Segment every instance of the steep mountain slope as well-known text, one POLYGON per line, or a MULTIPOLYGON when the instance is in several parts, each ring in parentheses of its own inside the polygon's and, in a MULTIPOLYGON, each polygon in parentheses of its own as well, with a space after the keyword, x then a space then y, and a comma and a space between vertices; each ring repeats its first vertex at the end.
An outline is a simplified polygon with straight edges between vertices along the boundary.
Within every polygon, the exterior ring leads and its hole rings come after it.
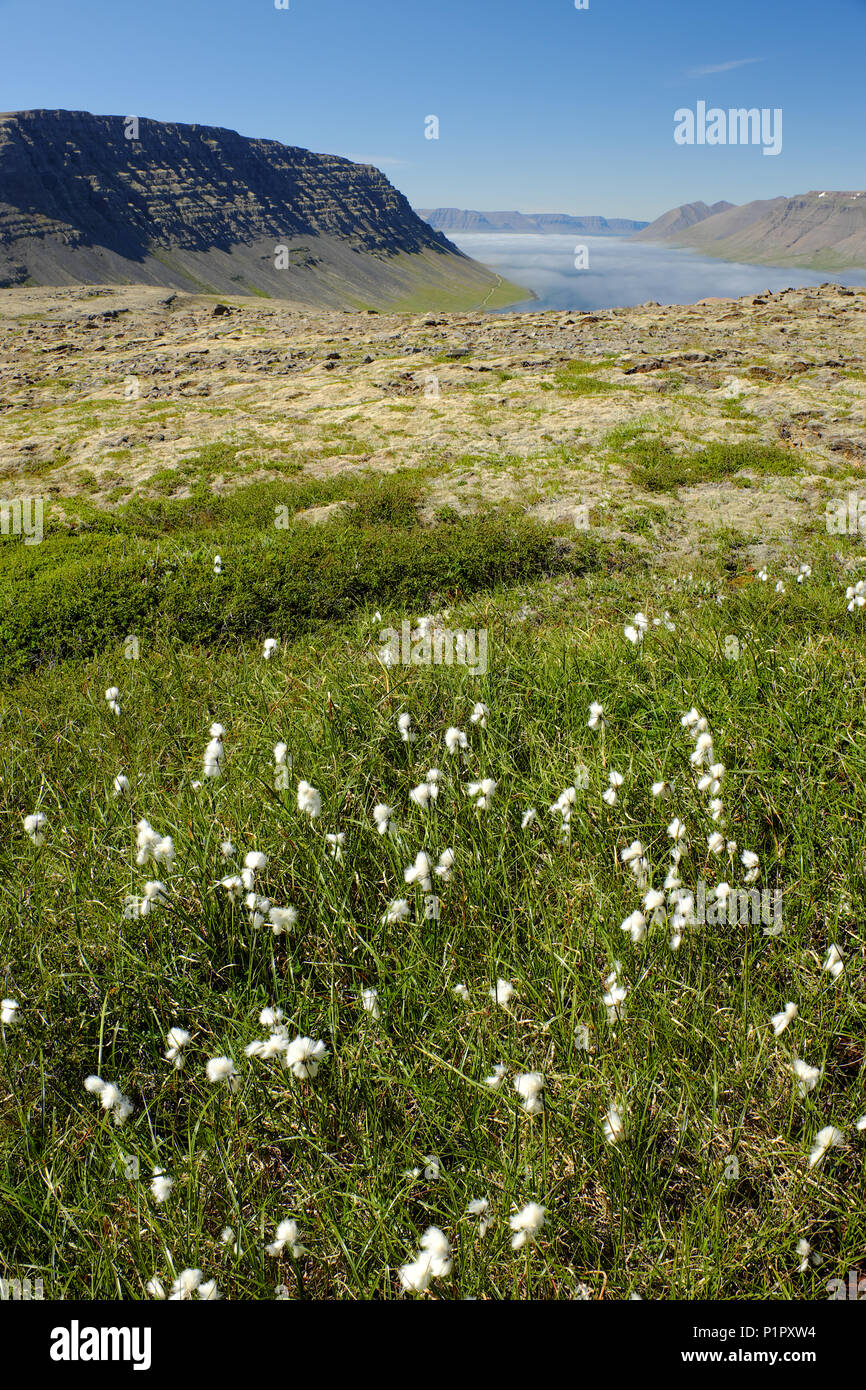
POLYGON ((721 200, 711 205, 699 201, 682 205, 670 210, 635 234, 633 240, 658 241, 688 230, 708 218, 733 208, 734 204, 721 200))
POLYGON ((715 213, 689 226, 676 225, 677 209, 652 224, 633 239, 689 246, 711 256, 746 262, 832 270, 866 266, 866 192, 814 191, 805 194, 755 201, 715 213))
POLYGON ((224 293, 260 293, 337 307, 443 304, 464 308, 492 296, 504 299, 499 277, 466 257, 414 214, 406 200, 377 169, 268 140, 250 139, 226 129, 140 120, 136 136, 127 118, 62 111, 28 111, 0 115, 0 284, 144 283, 224 293))

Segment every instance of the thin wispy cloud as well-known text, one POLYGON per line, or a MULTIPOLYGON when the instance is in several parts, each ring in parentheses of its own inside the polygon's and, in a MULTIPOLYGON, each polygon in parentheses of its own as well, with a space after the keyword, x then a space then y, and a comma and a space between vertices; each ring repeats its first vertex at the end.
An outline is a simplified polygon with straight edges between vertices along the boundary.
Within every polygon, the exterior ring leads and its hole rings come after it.
POLYGON ((746 59, 733 60, 722 63, 695 67, 688 70, 687 75, 691 77, 699 77, 726 72, 742 67, 765 61, 761 58, 744 58, 746 59))

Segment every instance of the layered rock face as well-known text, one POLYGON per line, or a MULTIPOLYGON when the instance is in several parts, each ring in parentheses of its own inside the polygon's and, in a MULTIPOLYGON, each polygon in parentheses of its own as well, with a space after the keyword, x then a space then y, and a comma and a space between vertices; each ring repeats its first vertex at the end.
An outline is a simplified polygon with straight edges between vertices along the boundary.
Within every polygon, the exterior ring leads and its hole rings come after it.
POLYGON ((844 191, 814 190, 804 194, 754 201, 740 206, 695 204, 672 210, 635 236, 633 240, 661 242, 690 247, 706 254, 730 260, 821 269, 866 268, 866 190, 844 191), (696 209, 705 209, 696 219, 688 214, 696 209))
MULTIPOLYGON (((447 267, 460 283, 474 264, 414 213, 407 201, 376 168, 268 140, 247 138, 227 129, 76 112, 37 110, 0 115, 0 285, 141 282, 189 289, 241 290, 307 298, 316 276, 290 273, 318 267, 320 280, 332 269, 349 294, 353 278, 352 256, 358 257, 357 279, 368 299, 380 266, 383 291, 399 293, 401 276, 388 262, 401 257, 433 258, 434 278, 447 267), (276 245, 285 245, 293 254, 291 266, 276 267, 276 245)), ((481 295, 497 278, 487 272, 481 295)))

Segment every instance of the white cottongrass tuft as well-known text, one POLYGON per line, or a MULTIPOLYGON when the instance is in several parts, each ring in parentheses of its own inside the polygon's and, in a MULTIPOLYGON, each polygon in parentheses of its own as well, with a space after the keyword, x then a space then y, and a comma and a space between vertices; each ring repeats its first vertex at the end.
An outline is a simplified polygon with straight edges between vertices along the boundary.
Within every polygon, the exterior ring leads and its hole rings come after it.
POLYGON ((494 779, 485 778, 480 781, 469 783, 466 788, 466 794, 473 799, 474 808, 480 811, 487 809, 498 785, 494 779))
POLYGON ((573 785, 564 789, 556 800, 550 807, 550 813, 561 817, 561 837, 566 841, 569 834, 569 829, 574 807, 577 799, 577 789, 573 785))
POLYGON ((456 857, 454 851, 449 847, 444 850, 440 855, 434 870, 435 875, 446 883, 450 881, 456 857))
POLYGON ((617 1144, 622 1138, 624 1134, 624 1124, 621 1112, 615 1104, 611 1104, 602 1121, 602 1126, 605 1139, 612 1145, 617 1144))
POLYGON ((321 813, 322 801, 320 793, 307 781, 301 780, 298 785, 297 796, 298 810, 307 814, 312 820, 321 813))
POLYGON ((646 938, 646 916, 639 910, 634 910, 621 924, 621 930, 629 934, 633 943, 638 945, 646 938))
POLYGON ((330 1054, 324 1043, 305 1036, 298 1036, 288 1046, 285 1053, 285 1065, 298 1080, 315 1079, 321 1065, 327 1062, 330 1054))
POLYGON ((170 871, 173 866, 175 858, 175 847, 171 836, 160 836, 145 818, 137 824, 137 849, 136 862, 140 868, 150 863, 165 864, 170 871))
POLYGON ((298 911, 293 907, 278 907, 273 905, 269 908, 268 917, 274 936, 279 936, 298 923, 298 911))
POLYGON ((166 1202, 171 1193, 174 1183, 174 1179, 166 1175, 165 1170, 159 1167, 154 1167, 152 1180, 150 1185, 152 1194, 158 1205, 166 1202))
POLYGON ((823 1257, 812 1249, 810 1242, 807 1239, 803 1238, 797 1242, 796 1252, 800 1259, 800 1263, 798 1267, 798 1272, 803 1273, 807 1271, 810 1266, 817 1268, 823 1263, 823 1257))
POLYGON ((544 1088, 544 1078, 542 1073, 534 1071, 517 1075, 514 1079, 514 1087, 523 1100, 523 1109, 527 1114, 534 1115, 541 1113, 543 1109, 542 1093, 544 1088))
POLYGON ((844 1141, 844 1133, 833 1125, 828 1125, 820 1130, 816 1136, 809 1154, 808 1165, 811 1169, 821 1162, 832 1147, 842 1145, 844 1141))
POLYGON ((266 1246, 266 1252, 269 1256, 276 1257, 280 1256, 284 1248, 288 1247, 292 1257, 296 1259, 309 1252, 299 1239, 299 1228, 296 1220, 288 1219, 279 1223, 276 1229, 274 1241, 266 1246))
POLYGON ((264 660, 270 660, 279 647, 279 640, 271 637, 264 640, 263 655, 264 660))
POLYGON ((616 804, 617 798, 617 792, 624 782, 624 778, 622 774, 615 770, 611 770, 608 777, 609 787, 603 794, 602 800, 608 805, 612 806, 616 804))
POLYGON ((121 712, 119 703, 120 693, 119 688, 112 686, 105 691, 105 699, 111 712, 115 714, 115 716, 119 716, 121 712))
POLYGON ((418 884, 423 891, 429 892, 432 888, 432 866, 428 855, 422 849, 416 856, 415 862, 404 870, 404 880, 407 885, 418 884))
POLYGON ((158 880, 150 880, 145 883, 142 897, 132 896, 126 897, 123 913, 125 919, 145 918, 157 907, 165 904, 168 900, 168 895, 165 885, 158 880))
POLYGON ((797 1015, 798 1011, 798 1006, 794 1003, 789 1001, 784 1005, 783 1009, 772 1016, 770 1021, 775 1035, 777 1036, 781 1035, 797 1015))
POLYGON ((213 1084, 227 1083, 231 1089, 236 1089, 239 1078, 234 1062, 228 1056, 216 1056, 208 1060, 206 1066, 206 1073, 208 1081, 213 1084))
POLYGON ((383 921, 388 925, 393 925, 401 921, 408 919, 410 915, 410 907, 407 899, 403 898, 399 898, 392 901, 387 908, 383 916, 383 921))
POLYGON ((405 1292, 425 1293, 434 1278, 445 1278, 450 1275, 453 1267, 450 1242, 441 1229, 430 1225, 421 1237, 419 1253, 414 1261, 402 1266, 399 1271, 399 1277, 405 1292))
POLYGON ((37 848, 42 846, 45 841, 45 827, 47 823, 47 817, 41 810, 23 817, 24 830, 37 848))
POLYGON ((618 977, 618 970, 616 966, 604 980, 605 990, 602 1001, 606 1009, 609 1023, 615 1022, 623 1017, 623 1006, 628 994, 627 988, 620 983, 618 977))
POLYGON ((518 1250, 534 1242, 545 1224, 546 1208, 534 1201, 530 1201, 519 1211, 509 1218, 509 1224, 514 1234, 512 1238, 512 1249, 518 1250))
POLYGON ((604 708, 602 704, 597 702, 592 702, 589 707, 589 717, 587 721, 587 727, 591 729, 600 728, 604 728, 606 724, 604 717, 604 708))
POLYGON ((501 1064, 495 1064, 491 1074, 484 1078, 484 1084, 494 1091, 500 1089, 508 1073, 507 1065, 501 1064))
POLYGON ((409 744, 413 743, 417 741, 417 734, 411 730, 411 718, 409 714, 405 712, 400 714, 397 721, 397 725, 403 742, 409 744))
POLYGON ((487 1233, 491 1224, 488 1218, 490 1203, 486 1197, 472 1199, 468 1204, 466 1209, 467 1215, 479 1218, 478 1227, 478 1234, 482 1239, 487 1233))
POLYGON ((99 1096, 102 1108, 110 1113, 116 1126, 122 1126, 133 1112, 134 1107, 132 1102, 115 1084, 105 1081, 97 1075, 89 1075, 84 1082, 84 1087, 90 1093, 99 1096))
POLYGON ((421 808, 426 808, 438 798, 439 789, 436 781, 425 780, 410 790, 409 797, 413 804, 421 808))
POLYGON ((183 1069, 185 1065, 184 1049, 191 1040, 191 1035, 187 1030, 177 1027, 173 1027, 168 1030, 166 1037, 166 1051, 164 1055, 166 1061, 172 1062, 177 1070, 183 1069))
MULTIPOLYGON (((171 1292, 168 1296, 168 1301, 189 1301, 196 1295, 199 1299, 212 1301, 220 1298, 219 1291, 214 1280, 205 1281, 201 1270, 196 1268, 182 1270, 173 1283, 171 1292)), ((158 1280, 154 1280, 150 1282, 162 1290, 162 1283, 158 1280)), ((154 1293, 155 1297, 164 1297, 164 1294, 154 1293)), ((150 1292, 150 1283, 147 1288, 150 1292)))
POLYGON ((0 1001, 0 1024, 12 1026, 18 1022, 19 1004, 17 1000, 10 998, 5 998, 0 1001))
POLYGON ((362 1009, 369 1014, 373 1019, 377 1021, 381 1019, 381 1013, 379 1003, 379 998, 377 989, 373 987, 369 987, 362 990, 360 998, 361 1000, 362 1009))
POLYGON ((451 754, 457 753, 468 748, 468 739, 465 733, 458 728, 451 726, 445 731, 444 740, 447 752, 451 754))
POLYGON ((384 803, 379 803, 373 807, 372 816, 377 829, 380 835, 385 835, 390 828, 391 820, 393 813, 393 808, 384 803))
POLYGON ((471 713, 470 718, 471 723, 478 726, 484 730, 487 726, 487 719, 490 713, 489 709, 483 702, 476 702, 471 713))
POLYGON ((638 646, 643 642, 644 636, 649 626, 648 620, 642 612, 638 612, 634 616, 630 625, 626 625, 623 630, 625 638, 632 644, 638 646))
POLYGON ((791 1070, 796 1080, 797 1097, 802 1098, 816 1087, 821 1077, 821 1069, 809 1065, 795 1056, 791 1063, 791 1070))
POLYGON ((205 778, 216 778, 221 775, 224 757, 224 746, 222 740, 225 729, 220 723, 213 723, 210 728, 210 741, 205 749, 203 774, 205 778))
POLYGON ((259 930, 264 924, 271 907, 270 900, 254 892, 248 892, 244 900, 250 923, 255 930, 259 930))
POLYGON ((860 580, 853 586, 849 586, 846 590, 847 610, 850 614, 866 606, 866 581, 860 580))
POLYGON ((844 963, 841 951, 836 944, 832 944, 828 947, 822 967, 823 970, 829 973, 834 980, 839 978, 843 972, 844 968, 844 963))
POLYGON ((503 978, 498 978, 495 986, 490 988, 489 993, 492 1000, 503 1008, 507 1007, 511 999, 515 994, 515 988, 511 983, 503 978))

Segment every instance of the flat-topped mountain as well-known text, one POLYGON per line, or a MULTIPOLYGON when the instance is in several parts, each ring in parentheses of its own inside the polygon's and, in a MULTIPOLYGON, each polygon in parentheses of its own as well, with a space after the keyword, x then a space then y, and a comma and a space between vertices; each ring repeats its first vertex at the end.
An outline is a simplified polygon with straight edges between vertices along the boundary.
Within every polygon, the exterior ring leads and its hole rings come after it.
POLYGON ((259 293, 336 307, 394 306, 466 308, 483 301, 509 302, 525 294, 503 290, 500 278, 464 255, 414 213, 407 201, 376 168, 268 140, 246 138, 228 129, 77 112, 38 110, 0 114, 0 287, 27 284, 144 283, 220 293, 259 293))
POLYGON ((418 215, 436 229, 443 232, 516 232, 558 234, 583 233, 589 235, 623 235, 635 232, 647 226, 646 222, 617 218, 608 219, 601 216, 575 216, 559 213, 542 213, 526 214, 516 211, 477 211, 454 208, 416 209, 418 215))
POLYGON ((635 235, 634 240, 686 246, 726 260, 832 270, 866 266, 866 191, 840 192, 814 190, 804 194, 749 202, 743 205, 716 204, 709 208, 703 203, 685 205, 667 213, 635 235), (703 214, 697 217, 689 215, 703 208, 703 214))

